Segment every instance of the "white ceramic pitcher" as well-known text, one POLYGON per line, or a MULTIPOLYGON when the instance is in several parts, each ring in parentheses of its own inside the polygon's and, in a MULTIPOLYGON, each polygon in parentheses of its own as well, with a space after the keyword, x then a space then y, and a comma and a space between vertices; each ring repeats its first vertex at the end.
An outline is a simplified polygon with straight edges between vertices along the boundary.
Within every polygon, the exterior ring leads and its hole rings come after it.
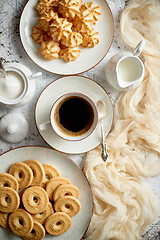
POLYGON ((124 91, 135 88, 140 84, 144 77, 145 70, 144 69, 144 65, 139 56, 143 49, 145 42, 142 40, 137 46, 134 50, 133 53, 129 52, 121 52, 116 54, 110 58, 106 66, 105 70, 106 78, 109 83, 113 88, 124 91))
MULTIPOLYGON (((7 72, 16 73, 22 78, 23 86, 22 92, 19 97, 18 97, 14 99, 5 98, 1 96, 0 97, 0 105, 2 105, 9 108, 13 108, 20 107, 24 105, 29 102, 32 98, 34 94, 36 86, 35 83, 35 78, 40 77, 42 74, 42 72, 38 72, 34 74, 32 73, 30 69, 26 67, 26 66, 19 63, 8 63, 3 65, 7 74, 7 72)), ((9 81, 4 80, 4 83, 3 88, 6 89, 10 88, 12 92, 12 86, 9 81)))

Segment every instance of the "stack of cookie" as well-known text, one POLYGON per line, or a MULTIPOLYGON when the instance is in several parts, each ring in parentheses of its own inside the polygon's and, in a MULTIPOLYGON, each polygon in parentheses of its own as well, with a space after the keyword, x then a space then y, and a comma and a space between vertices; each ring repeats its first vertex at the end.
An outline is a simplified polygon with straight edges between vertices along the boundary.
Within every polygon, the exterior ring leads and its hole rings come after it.
POLYGON ((56 168, 49 164, 42 164, 36 160, 28 160, 24 162, 15 162, 9 169, 9 173, 0 173, 0 225, 5 228, 11 229, 16 234, 28 240, 34 239, 35 240, 39 240, 44 237, 46 232, 53 235, 60 235, 67 231, 71 226, 71 218, 79 212, 81 207, 79 200, 79 192, 78 188, 70 183, 69 179, 61 176, 56 168))
POLYGON ((32 37, 36 42, 41 44, 40 51, 43 57, 49 59, 47 60, 52 60, 56 58, 63 58, 66 62, 75 61, 81 52, 79 48, 80 45, 86 48, 89 47, 93 47, 99 43, 98 34, 93 27, 101 14, 99 6, 98 6, 92 2, 82 4, 82 0, 39 0, 36 8, 39 14, 38 25, 33 27, 32 37))

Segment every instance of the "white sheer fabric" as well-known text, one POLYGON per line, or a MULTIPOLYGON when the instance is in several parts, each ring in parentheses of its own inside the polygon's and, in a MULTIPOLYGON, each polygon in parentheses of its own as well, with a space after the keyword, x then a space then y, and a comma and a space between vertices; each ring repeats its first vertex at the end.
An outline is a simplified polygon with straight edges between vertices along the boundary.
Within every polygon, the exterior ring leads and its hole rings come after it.
POLYGON ((90 183, 93 192, 94 208, 93 215, 90 226, 86 235, 86 240, 117 240, 132 240, 141 239, 141 235, 146 231, 148 227, 158 216, 159 205, 157 200, 154 195, 143 182, 144 177, 154 176, 160 173, 160 8, 157 1, 149 0, 133 0, 123 11, 121 15, 120 28, 122 37, 126 43, 134 49, 138 42, 144 39, 146 43, 143 52, 143 56, 145 63, 145 78, 138 88, 124 93, 120 96, 115 109, 116 116, 114 128, 106 140, 109 156, 107 163, 103 162, 100 156, 100 147, 88 153, 85 162, 84 171, 90 183))

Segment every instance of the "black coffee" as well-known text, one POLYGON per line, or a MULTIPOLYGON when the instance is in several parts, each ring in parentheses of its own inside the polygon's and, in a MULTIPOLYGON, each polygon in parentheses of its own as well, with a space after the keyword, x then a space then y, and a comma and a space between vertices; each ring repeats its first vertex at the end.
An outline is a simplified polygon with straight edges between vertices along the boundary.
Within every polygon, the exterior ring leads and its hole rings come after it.
POLYGON ((69 135, 75 136, 83 134, 88 131, 91 127, 93 123, 94 119, 94 113, 93 109, 91 105, 88 101, 81 97, 77 96, 70 96, 72 97, 68 97, 60 102, 57 106, 55 110, 54 118, 55 118, 57 124, 61 131, 65 132, 68 136, 69 135))

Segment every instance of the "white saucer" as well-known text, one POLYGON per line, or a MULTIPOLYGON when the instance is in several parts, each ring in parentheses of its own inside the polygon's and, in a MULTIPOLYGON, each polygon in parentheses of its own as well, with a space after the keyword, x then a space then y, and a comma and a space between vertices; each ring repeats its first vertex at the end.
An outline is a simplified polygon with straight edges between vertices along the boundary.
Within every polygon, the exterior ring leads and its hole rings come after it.
MULTIPOLYGON (((73 184, 77 186, 79 190, 79 200, 81 204, 81 210, 76 216, 72 217, 72 226, 67 232, 62 235, 54 236, 47 234, 44 239, 49 240, 63 240, 61 239, 70 240, 80 240, 85 233, 89 225, 92 214, 92 209, 93 205, 92 200, 92 193, 88 182, 85 176, 82 171, 77 164, 64 154, 58 152, 52 149, 44 147, 36 146, 26 146, 24 147, 20 147, 9 151, 5 153, 0 156, 1 169, 0 172, 7 172, 9 167, 15 162, 24 161, 30 159, 36 159, 43 164, 51 164, 56 167, 62 176, 68 178, 71 182, 73 184)), ((0 239, 21 240, 22 238, 17 236, 7 229, 0 227, 0 239)))
MULTIPOLYGON (((113 106, 109 97, 106 91, 97 83, 91 79, 81 76, 65 76, 67 77, 60 78, 54 81, 47 86, 42 92, 36 104, 35 111, 35 119, 37 127, 41 124, 49 120, 50 111, 52 106, 56 99, 63 95, 67 93, 74 92, 79 92, 86 95, 92 99, 95 104, 100 100, 104 101, 107 107, 108 114, 104 120, 104 133, 106 137, 111 129, 113 121, 113 117, 114 113, 113 110, 113 106)), ((87 138, 80 141, 74 142, 68 141, 61 138, 50 128, 46 130, 42 131, 38 130, 43 139, 52 147, 62 152, 73 154, 83 153, 88 151, 94 148, 100 144, 101 140, 101 125, 99 122, 94 132, 87 138)))
MULTIPOLYGON (((45 70, 55 74, 64 75, 72 75, 80 73, 87 71, 92 68, 100 62, 106 55, 110 48, 113 41, 114 29, 114 22, 112 14, 110 8, 105 0, 93 0, 94 3, 100 6, 101 14, 99 19, 94 27, 95 31, 98 32, 99 43, 93 48, 84 48, 80 47, 81 53, 77 60, 67 63, 62 59, 55 59, 51 61, 44 59, 41 55, 39 51, 40 44, 35 43, 32 37, 32 29, 34 25, 37 25, 37 21, 39 16, 36 10, 36 6, 39 0, 29 0, 23 10, 20 21, 20 36, 22 44, 26 52, 33 62, 34 62, 39 66, 45 70)), ((88 0, 83 0, 83 3, 90 1, 88 0)))

